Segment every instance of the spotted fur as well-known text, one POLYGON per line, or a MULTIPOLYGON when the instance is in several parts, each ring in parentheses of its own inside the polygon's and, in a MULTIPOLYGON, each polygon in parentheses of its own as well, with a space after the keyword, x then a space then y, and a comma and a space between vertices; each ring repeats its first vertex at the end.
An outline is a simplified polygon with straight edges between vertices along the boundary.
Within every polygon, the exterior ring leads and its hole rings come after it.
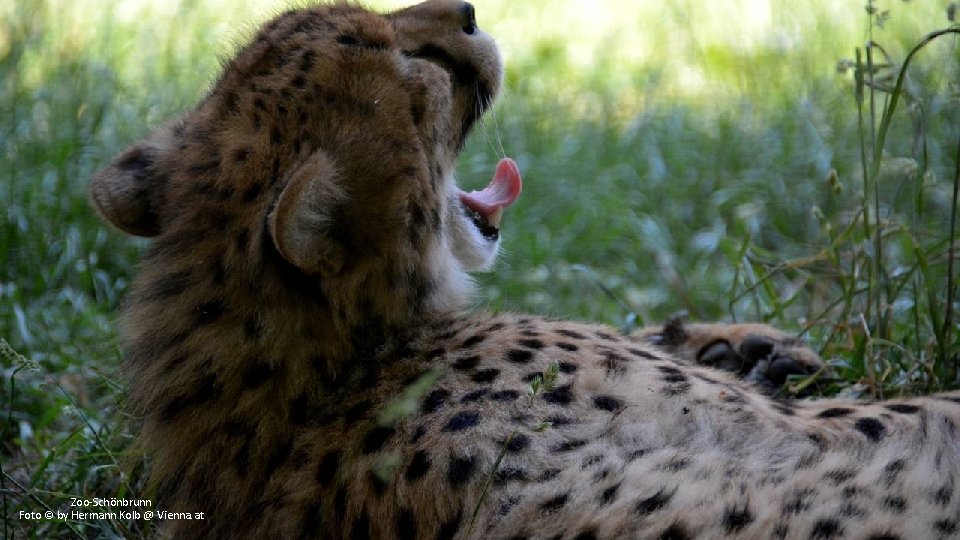
POLYGON ((196 107, 124 152, 93 178, 90 195, 103 217, 124 231, 152 238, 124 310, 122 334, 129 382, 129 407, 140 422, 139 445, 149 457, 151 479, 161 509, 207 513, 204 521, 168 520, 162 530, 170 538, 830 538, 948 538, 960 534, 960 393, 878 403, 779 401, 729 373, 699 364, 731 355, 696 346, 710 335, 753 363, 770 357, 761 341, 750 346, 741 328, 687 326, 681 339, 661 328, 629 339, 606 327, 511 314, 467 313, 471 271, 488 267, 496 254, 498 235, 479 230, 461 206, 453 178, 454 161, 470 128, 499 92, 502 69, 495 43, 476 26, 472 5, 452 0, 432 0, 383 16, 343 3, 289 11, 270 22, 229 62, 211 91, 196 107))

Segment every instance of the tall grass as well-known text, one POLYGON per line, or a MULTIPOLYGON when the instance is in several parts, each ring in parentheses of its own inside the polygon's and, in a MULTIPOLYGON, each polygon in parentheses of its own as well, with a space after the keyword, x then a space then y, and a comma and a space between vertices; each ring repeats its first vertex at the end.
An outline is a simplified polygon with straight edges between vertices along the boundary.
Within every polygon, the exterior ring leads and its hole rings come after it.
MULTIPOLYGON (((960 132, 956 82, 960 77, 954 27, 913 54, 928 31, 951 23, 935 3, 893 3, 865 14, 859 2, 814 2, 799 8, 784 0, 594 2, 588 10, 575 0, 477 1, 479 23, 499 39, 507 60, 506 94, 469 143, 460 167, 462 182, 472 188, 486 182, 502 150, 518 160, 525 177, 524 196, 505 218, 505 253, 496 272, 480 277, 481 305, 607 322, 623 328, 659 321, 681 310, 701 319, 760 320, 803 332, 836 368, 827 390, 882 395, 957 386, 956 210, 960 132)), ((4 537, 137 537, 144 522, 21 520, 19 510, 65 509, 70 497, 132 497, 137 494, 136 463, 123 422, 114 317, 143 245, 104 227, 86 204, 86 181, 110 156, 199 98, 233 48, 263 19, 283 8, 265 0, 150 2, 40 0, 0 4, 0 304, 0 370, 0 510, 4 537)))

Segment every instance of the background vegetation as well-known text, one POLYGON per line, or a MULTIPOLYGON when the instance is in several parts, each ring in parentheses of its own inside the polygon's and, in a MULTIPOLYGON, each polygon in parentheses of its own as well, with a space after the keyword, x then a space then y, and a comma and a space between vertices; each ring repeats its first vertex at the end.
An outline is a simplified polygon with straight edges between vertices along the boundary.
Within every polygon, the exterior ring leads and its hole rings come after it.
MULTIPOLYGON (((836 372, 819 380, 821 391, 881 396, 957 386, 958 339, 954 224, 960 138, 960 58, 954 34, 937 39, 917 55, 898 91, 892 94, 900 66, 927 32, 950 26, 957 7, 945 1, 908 2, 815 1, 759 0, 640 2, 557 0, 476 0, 479 23, 501 41, 508 66, 506 96, 474 137, 461 163, 461 182, 471 188, 485 184, 501 154, 516 158, 525 177, 524 196, 505 218, 505 254, 496 272, 481 277, 481 305, 606 322, 625 329, 683 312, 697 319, 762 320, 803 333, 833 364, 836 372), (897 109, 885 125, 892 95, 897 95, 897 109), (868 64, 865 43, 877 40, 868 64)), ((144 245, 103 226, 88 206, 85 191, 90 174, 118 151, 200 97, 225 59, 258 23, 283 8, 265 0, 107 1, 34 0, 0 5, 0 335, 12 348, 0 345, 0 512, 4 537, 138 536, 136 522, 50 523, 17 519, 19 510, 65 509, 70 496, 133 497, 137 484, 123 473, 138 457, 129 455, 116 371, 115 312, 144 245)))

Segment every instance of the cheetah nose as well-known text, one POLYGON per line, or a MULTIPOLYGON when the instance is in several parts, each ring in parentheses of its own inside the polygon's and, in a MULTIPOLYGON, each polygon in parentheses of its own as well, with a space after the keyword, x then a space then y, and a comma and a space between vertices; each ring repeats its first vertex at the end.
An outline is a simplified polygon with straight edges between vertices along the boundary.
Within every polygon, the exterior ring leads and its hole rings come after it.
POLYGON ((775 346, 774 341, 764 336, 756 335, 747 335, 744 339, 740 346, 740 353, 746 358, 755 361, 767 358, 773 353, 775 346))

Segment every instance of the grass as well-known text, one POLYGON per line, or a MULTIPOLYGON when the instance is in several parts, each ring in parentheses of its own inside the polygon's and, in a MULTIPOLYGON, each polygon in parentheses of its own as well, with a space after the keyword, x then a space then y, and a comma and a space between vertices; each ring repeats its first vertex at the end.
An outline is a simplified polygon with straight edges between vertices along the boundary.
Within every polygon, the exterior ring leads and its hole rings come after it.
MULTIPOLYGON (((836 369, 827 391, 882 396, 957 387, 958 350, 955 231, 960 131, 960 62, 955 33, 937 38, 911 58, 910 70, 897 86, 899 68, 928 32, 951 25, 936 3, 870 2, 875 12, 867 15, 859 2, 809 2, 801 9, 784 0, 597 2, 587 9, 574 0, 477 1, 479 22, 501 41, 508 66, 505 98, 471 141, 461 162, 461 182, 473 188, 486 182, 500 154, 516 158, 525 176, 524 196, 505 218, 505 253, 496 272, 482 276, 480 305, 605 322, 627 329, 684 311, 697 319, 760 320, 805 333, 836 369), (884 47, 862 48, 870 38, 884 47)), ((0 355, 0 462, 4 537, 129 537, 143 534, 137 521, 52 523, 17 519, 19 510, 66 509, 70 497, 132 497, 139 455, 131 454, 122 411, 114 317, 144 244, 104 228, 87 204, 85 190, 90 174, 121 149, 196 100, 215 76, 221 60, 262 20, 281 8, 267 1, 186 0, 168 3, 46 0, 0 4, 0 314, 0 336, 11 346, 0 355)))

